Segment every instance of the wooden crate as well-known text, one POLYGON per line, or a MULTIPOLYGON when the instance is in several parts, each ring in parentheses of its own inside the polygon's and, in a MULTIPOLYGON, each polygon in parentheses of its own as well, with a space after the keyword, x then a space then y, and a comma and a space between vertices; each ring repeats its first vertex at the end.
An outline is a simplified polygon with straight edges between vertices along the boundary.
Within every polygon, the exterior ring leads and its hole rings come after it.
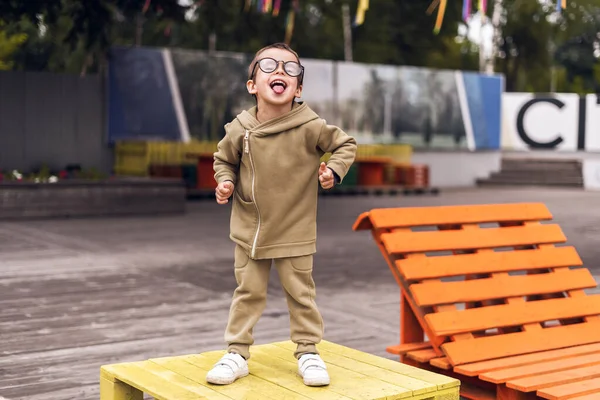
POLYGON ((207 373, 224 353, 220 351, 172 357, 157 358, 139 362, 106 365, 102 367, 100 381, 100 400, 142 400, 144 392, 160 400, 188 400, 213 399, 217 400, 310 399, 337 400, 360 399, 413 399, 458 400, 460 381, 441 375, 325 341, 317 346, 327 366, 332 382, 326 387, 306 387, 297 373, 297 362, 293 355, 295 345, 289 341, 252 347, 249 362, 250 376, 239 379, 230 385, 219 386, 206 383, 205 378, 207 373))

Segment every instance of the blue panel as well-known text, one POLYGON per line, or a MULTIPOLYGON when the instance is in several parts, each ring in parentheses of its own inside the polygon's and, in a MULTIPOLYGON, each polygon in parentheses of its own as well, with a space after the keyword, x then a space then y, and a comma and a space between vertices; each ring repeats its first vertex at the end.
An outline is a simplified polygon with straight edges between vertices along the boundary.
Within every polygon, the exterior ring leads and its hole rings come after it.
POLYGON ((476 149, 499 149, 500 145, 500 129, 502 85, 502 79, 499 77, 482 75, 477 73, 469 72, 463 72, 463 77, 468 105, 471 118, 476 149))
POLYGON ((141 48, 112 48, 110 52, 110 58, 108 78, 108 108, 109 112, 108 135, 110 141, 129 139, 152 140, 180 140, 181 136, 172 96, 164 64, 161 50, 141 48))
POLYGON ((501 110, 503 86, 503 81, 502 77, 496 76, 487 76, 481 75, 480 80, 483 93, 485 118, 489 146, 493 149, 500 149, 501 125, 501 110))
POLYGON ((480 85, 479 74, 468 72, 463 72, 463 77, 467 99, 468 106, 471 119, 475 144, 476 149, 488 148, 488 143, 486 135, 486 124, 483 106, 483 96, 480 85))

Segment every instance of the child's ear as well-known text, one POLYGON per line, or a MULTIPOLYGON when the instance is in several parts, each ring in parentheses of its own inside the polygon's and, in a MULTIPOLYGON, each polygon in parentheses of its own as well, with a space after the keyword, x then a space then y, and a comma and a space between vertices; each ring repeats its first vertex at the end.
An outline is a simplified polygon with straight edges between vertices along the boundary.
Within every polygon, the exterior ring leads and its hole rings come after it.
POLYGON ((257 94, 257 90, 255 82, 252 80, 248 80, 246 84, 248 92, 253 95, 257 94))
POLYGON ((302 87, 303 89, 302 85, 298 85, 298 86, 295 92, 295 96, 296 98, 300 98, 302 93, 302 87))

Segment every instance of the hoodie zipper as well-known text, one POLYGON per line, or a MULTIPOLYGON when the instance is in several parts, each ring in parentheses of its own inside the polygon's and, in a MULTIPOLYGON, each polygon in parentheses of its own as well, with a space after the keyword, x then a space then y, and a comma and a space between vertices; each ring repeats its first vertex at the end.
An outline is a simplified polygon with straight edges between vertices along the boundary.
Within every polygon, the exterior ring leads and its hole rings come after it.
POLYGON ((258 222, 257 227, 252 246, 251 253, 251 257, 254 258, 255 256, 256 248, 258 237, 260 230, 260 225, 261 221, 260 212, 256 201, 255 194, 255 170, 251 154, 249 148, 249 132, 246 128, 244 139, 245 144, 244 149, 245 153, 247 153, 249 157, 252 171, 252 183, 251 187, 252 193, 252 199, 256 209, 258 217, 258 222))

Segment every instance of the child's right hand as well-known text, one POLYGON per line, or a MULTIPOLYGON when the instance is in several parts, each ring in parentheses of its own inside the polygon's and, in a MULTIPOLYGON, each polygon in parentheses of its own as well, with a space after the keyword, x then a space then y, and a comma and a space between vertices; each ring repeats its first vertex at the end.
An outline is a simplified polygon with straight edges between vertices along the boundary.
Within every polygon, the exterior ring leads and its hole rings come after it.
POLYGON ((218 185, 215 192, 216 192, 216 199, 218 204, 227 204, 228 202, 228 198, 232 195, 234 188, 234 184, 230 181, 226 181, 218 184, 218 185))

